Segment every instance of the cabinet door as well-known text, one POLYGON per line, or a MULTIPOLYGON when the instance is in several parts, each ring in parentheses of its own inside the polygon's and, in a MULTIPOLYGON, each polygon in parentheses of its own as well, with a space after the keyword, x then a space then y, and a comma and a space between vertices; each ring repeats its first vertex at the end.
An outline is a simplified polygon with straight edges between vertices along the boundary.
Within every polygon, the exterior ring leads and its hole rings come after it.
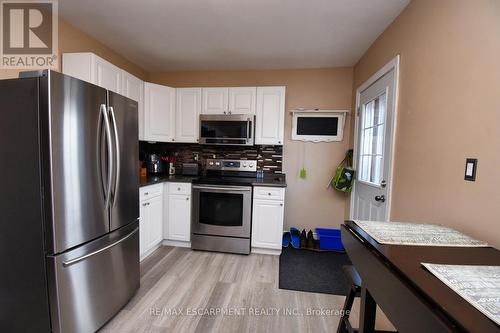
POLYGON ((106 61, 96 56, 95 57, 95 76, 96 80, 95 84, 99 86, 112 91, 116 93, 121 94, 121 70, 117 67, 106 61))
POLYGON ((228 112, 228 88, 202 88, 202 98, 203 100, 202 105, 202 109, 201 114, 224 114, 228 112))
POLYGON ((144 139, 149 141, 170 142, 174 141, 174 117, 175 95, 175 89, 164 86, 146 82, 144 85, 145 99, 145 114, 144 139))
POLYGON ((148 232, 149 230, 148 243, 148 251, 159 243, 160 243, 163 237, 162 233, 163 215, 163 207, 162 196, 158 196, 148 200, 148 205, 147 207, 149 211, 149 227, 148 232))
POLYGON ((139 234, 139 238, 140 242, 139 246, 140 252, 140 256, 147 252, 147 243, 148 235, 150 234, 149 227, 150 224, 149 219, 149 215, 148 202, 144 201, 140 203, 140 211, 139 234))
POLYGON ((169 195, 168 214, 168 239, 172 240, 183 241, 190 241, 191 207, 191 200, 190 196, 186 195, 169 195))
POLYGON ((285 100, 285 87, 257 87, 257 101, 256 114, 255 143, 257 144, 282 145, 284 137, 285 100))
POLYGON ((282 245, 283 222, 284 210, 283 203, 282 201, 262 200, 254 200, 253 207, 252 238, 252 247, 266 248, 271 249, 281 249, 282 245))
POLYGON ((175 118, 176 122, 175 133, 175 142, 184 142, 195 143, 199 141, 199 117, 201 110, 201 100, 202 88, 178 88, 176 91, 176 111, 175 118))
POLYGON ((92 53, 83 52, 81 53, 64 53, 62 56, 62 73, 85 81, 96 85, 95 79, 94 66, 94 58, 92 53))
POLYGON ((230 114, 256 114, 256 87, 237 87, 235 88, 229 88, 229 106, 228 110, 230 114))
POLYGON ((138 121, 139 131, 138 129, 139 136, 139 140, 144 140, 144 82, 132 75, 122 70, 122 85, 123 83, 122 91, 123 95, 129 98, 138 102, 138 110, 139 114, 138 117, 138 121))

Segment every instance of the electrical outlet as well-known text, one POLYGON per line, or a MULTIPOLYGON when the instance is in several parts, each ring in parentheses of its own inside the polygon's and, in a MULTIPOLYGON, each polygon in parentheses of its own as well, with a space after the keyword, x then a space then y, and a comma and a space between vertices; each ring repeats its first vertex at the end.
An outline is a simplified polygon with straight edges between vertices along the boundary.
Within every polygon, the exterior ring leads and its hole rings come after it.
POLYGON ((464 179, 467 181, 475 181, 476 179, 477 164, 478 160, 476 159, 471 158, 467 158, 466 161, 465 171, 465 175, 464 179))

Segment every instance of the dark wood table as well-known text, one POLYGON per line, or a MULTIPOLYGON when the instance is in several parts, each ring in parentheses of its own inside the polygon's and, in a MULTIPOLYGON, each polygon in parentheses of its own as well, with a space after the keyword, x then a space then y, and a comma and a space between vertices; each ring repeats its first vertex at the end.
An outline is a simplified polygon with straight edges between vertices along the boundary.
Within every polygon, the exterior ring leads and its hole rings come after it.
POLYGON ((361 312, 359 332, 374 332, 376 305, 380 307, 399 332, 406 333, 473 332, 483 333, 500 332, 500 327, 457 294, 424 268, 421 263, 468 265, 483 265, 500 266, 500 251, 491 247, 474 248, 468 247, 437 247, 390 245, 379 244, 352 221, 347 221, 342 227, 342 241, 350 258, 362 279, 361 312))

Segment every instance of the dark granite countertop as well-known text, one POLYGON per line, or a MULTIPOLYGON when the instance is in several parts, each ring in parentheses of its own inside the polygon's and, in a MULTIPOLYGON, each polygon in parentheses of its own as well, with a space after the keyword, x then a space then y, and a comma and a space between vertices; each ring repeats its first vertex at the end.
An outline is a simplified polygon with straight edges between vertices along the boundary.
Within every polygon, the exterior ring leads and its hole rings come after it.
MULTIPOLYGON (((140 187, 166 182, 187 182, 189 183, 198 178, 197 176, 170 175, 169 175, 161 175, 157 176, 148 176, 140 178, 140 187)), ((252 183, 253 186, 287 187, 286 180, 286 174, 265 174, 264 178, 260 179, 256 178, 252 183)))
POLYGON ((191 183, 191 182, 198 177, 194 176, 174 175, 159 175, 157 176, 152 176, 140 177, 140 181, 139 185, 140 187, 166 182, 184 182, 191 183))

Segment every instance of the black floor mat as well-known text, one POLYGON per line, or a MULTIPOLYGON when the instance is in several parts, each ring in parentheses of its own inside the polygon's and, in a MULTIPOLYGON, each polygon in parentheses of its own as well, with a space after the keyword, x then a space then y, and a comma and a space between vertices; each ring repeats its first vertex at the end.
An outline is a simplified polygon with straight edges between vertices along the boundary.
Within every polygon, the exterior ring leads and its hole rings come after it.
POLYGON ((347 254, 335 252, 317 252, 290 248, 284 248, 280 257, 279 270, 279 288, 283 289, 312 292, 340 295, 347 295, 350 286, 348 281, 344 274, 342 267, 351 264, 347 254))

